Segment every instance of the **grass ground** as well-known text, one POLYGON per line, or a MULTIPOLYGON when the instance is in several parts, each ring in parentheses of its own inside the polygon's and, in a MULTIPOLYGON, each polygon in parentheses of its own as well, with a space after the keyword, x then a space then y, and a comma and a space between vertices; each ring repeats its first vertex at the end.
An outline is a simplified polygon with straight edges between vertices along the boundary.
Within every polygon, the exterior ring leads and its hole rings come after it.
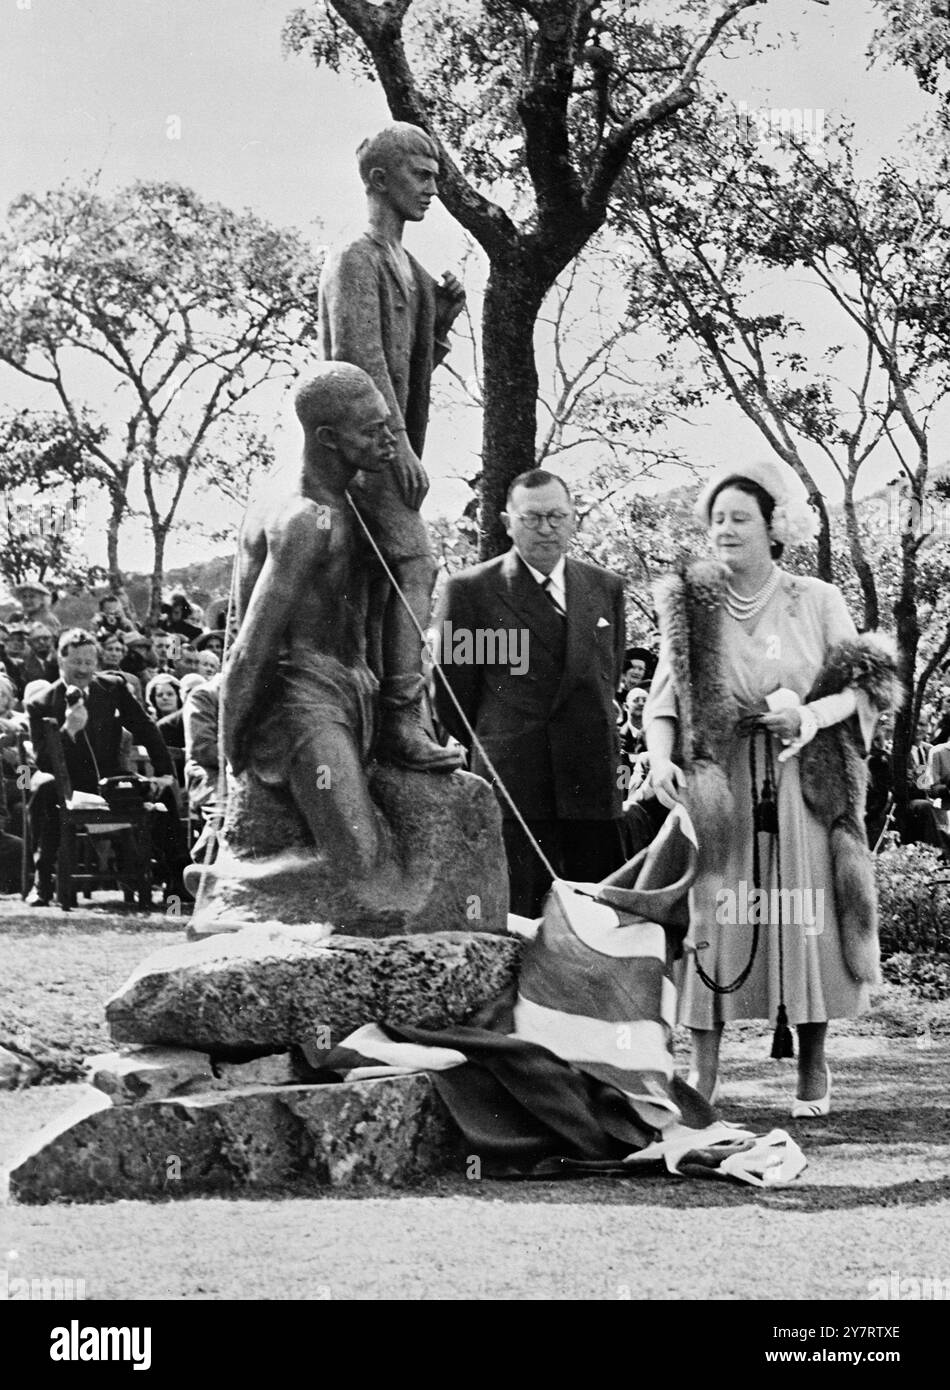
MULTIPOLYGON (((0 1254, 11 1277, 84 1279, 87 1298, 653 1299, 872 1299, 896 1271, 901 1278, 950 1280, 950 1004, 920 1000, 903 986, 879 990, 869 1016, 833 1027, 830 1048, 835 1079, 833 1112, 826 1120, 792 1123, 786 1110, 794 1085, 794 1063, 770 1061, 768 1029, 751 1022, 726 1033, 722 1115, 757 1131, 787 1127, 803 1147, 810 1164, 797 1184, 779 1191, 661 1177, 532 1183, 469 1182, 462 1172, 405 1192, 377 1189, 303 1200, 202 1199, 0 1209, 0 1254)), ((7 1162, 25 1139, 88 1093, 78 1081, 84 1057, 108 1047, 101 1004, 148 952, 181 938, 180 923, 106 912, 25 911, 8 899, 0 904, 0 1043, 25 1044, 44 1064, 44 1084, 0 1096, 0 1163, 7 1162)))

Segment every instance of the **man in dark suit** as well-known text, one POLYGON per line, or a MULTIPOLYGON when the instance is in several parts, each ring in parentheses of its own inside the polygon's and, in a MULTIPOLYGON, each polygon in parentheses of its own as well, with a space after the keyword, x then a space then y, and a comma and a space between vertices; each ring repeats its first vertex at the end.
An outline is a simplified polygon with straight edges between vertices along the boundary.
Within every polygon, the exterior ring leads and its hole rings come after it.
MULTIPOLYGON (((59 841, 59 821, 54 780, 43 720, 52 717, 60 728, 68 775, 74 791, 97 793, 100 778, 121 775, 120 748, 123 728, 129 731, 134 742, 146 748, 155 774, 152 785, 153 798, 169 794, 175 779, 170 757, 159 731, 133 697, 121 675, 98 674, 98 646, 92 633, 78 627, 63 631, 58 644, 59 678, 26 705, 36 762, 29 812, 36 876, 28 902, 36 906, 48 906, 52 896, 52 878, 59 841)), ((161 834, 171 889, 186 857, 173 800, 169 810, 155 821, 169 822, 161 834)))
MULTIPOLYGON (((449 578, 436 619, 440 669, 536 841, 560 878, 598 882, 624 861, 621 827, 621 763, 613 700, 620 678, 625 644, 623 585, 620 578, 597 566, 566 558, 573 529, 573 503, 564 482, 543 470, 532 470, 513 480, 502 518, 514 544, 508 553, 449 578)), ((551 879, 507 802, 501 796, 512 912, 537 917, 551 879)), ((470 769, 492 780, 483 757, 437 676, 436 705, 441 722, 470 752, 470 769)))
MULTIPOLYGON (((460 282, 447 272, 438 283, 402 246, 405 222, 422 220, 437 191, 439 148, 422 129, 399 121, 360 145, 357 155, 368 204, 369 228, 360 238, 328 254, 320 277, 319 306, 321 341, 324 359, 359 366, 371 377, 390 410, 388 425, 396 439, 392 463, 379 473, 360 473, 348 489, 421 629, 428 623, 436 568, 426 528, 418 512, 429 486, 421 461, 428 419, 432 371, 448 352, 448 334, 466 299, 460 282)), ((459 763, 455 752, 434 742, 425 728, 420 640, 413 619, 396 593, 377 583, 372 599, 370 664, 380 679, 380 726, 375 754, 381 760, 427 771, 452 771, 459 763)))

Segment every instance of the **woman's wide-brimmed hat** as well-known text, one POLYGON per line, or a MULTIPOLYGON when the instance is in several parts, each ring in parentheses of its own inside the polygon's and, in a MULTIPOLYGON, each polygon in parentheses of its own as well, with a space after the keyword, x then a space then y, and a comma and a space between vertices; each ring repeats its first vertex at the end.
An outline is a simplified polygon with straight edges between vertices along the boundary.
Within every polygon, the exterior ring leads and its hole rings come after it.
POLYGON ((773 539, 789 545, 802 545, 814 540, 819 530, 818 515, 808 502, 803 485, 792 470, 769 460, 758 460, 720 466, 704 486, 695 502, 694 513, 704 526, 709 526, 713 496, 722 483, 731 478, 745 478, 757 484, 772 497, 775 507, 770 525, 770 532, 773 539))
POLYGON ((225 632, 221 629, 206 629, 194 640, 193 645, 197 651, 201 651, 207 649, 212 642, 218 642, 223 645, 225 637, 225 632))

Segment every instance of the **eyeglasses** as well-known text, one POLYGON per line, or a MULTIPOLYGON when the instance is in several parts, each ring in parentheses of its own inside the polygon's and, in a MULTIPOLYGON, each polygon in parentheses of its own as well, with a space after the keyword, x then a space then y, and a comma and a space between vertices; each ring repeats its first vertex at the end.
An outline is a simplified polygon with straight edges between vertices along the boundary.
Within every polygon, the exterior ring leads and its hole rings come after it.
POLYGON ((532 531, 537 531, 543 521, 552 529, 557 529, 570 520, 571 513, 560 511, 551 511, 546 513, 529 512, 513 514, 523 523, 526 528, 532 531))

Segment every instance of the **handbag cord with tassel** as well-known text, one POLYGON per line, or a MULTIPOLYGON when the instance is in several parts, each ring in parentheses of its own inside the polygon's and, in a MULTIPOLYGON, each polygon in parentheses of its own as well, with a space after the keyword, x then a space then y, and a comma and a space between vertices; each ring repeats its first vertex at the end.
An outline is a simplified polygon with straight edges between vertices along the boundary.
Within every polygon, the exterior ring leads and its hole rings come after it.
MULTIPOLYGON (((771 1053, 772 1058, 785 1058, 795 1055, 784 997, 784 944, 780 838, 779 833, 774 757, 769 730, 752 727, 749 733, 749 760, 753 816, 753 890, 761 890, 761 871, 759 835, 765 833, 775 837, 775 863, 779 910, 778 930, 779 1000, 771 1053), (758 785, 756 738, 760 733, 764 736, 765 768, 761 791, 758 785)), ((756 910, 749 959, 739 974, 728 985, 721 985, 710 977, 700 964, 698 951, 708 947, 709 942, 697 943, 695 958, 697 973, 704 984, 716 994, 727 994, 737 991, 749 978, 757 953, 760 931, 759 914, 756 910)))

